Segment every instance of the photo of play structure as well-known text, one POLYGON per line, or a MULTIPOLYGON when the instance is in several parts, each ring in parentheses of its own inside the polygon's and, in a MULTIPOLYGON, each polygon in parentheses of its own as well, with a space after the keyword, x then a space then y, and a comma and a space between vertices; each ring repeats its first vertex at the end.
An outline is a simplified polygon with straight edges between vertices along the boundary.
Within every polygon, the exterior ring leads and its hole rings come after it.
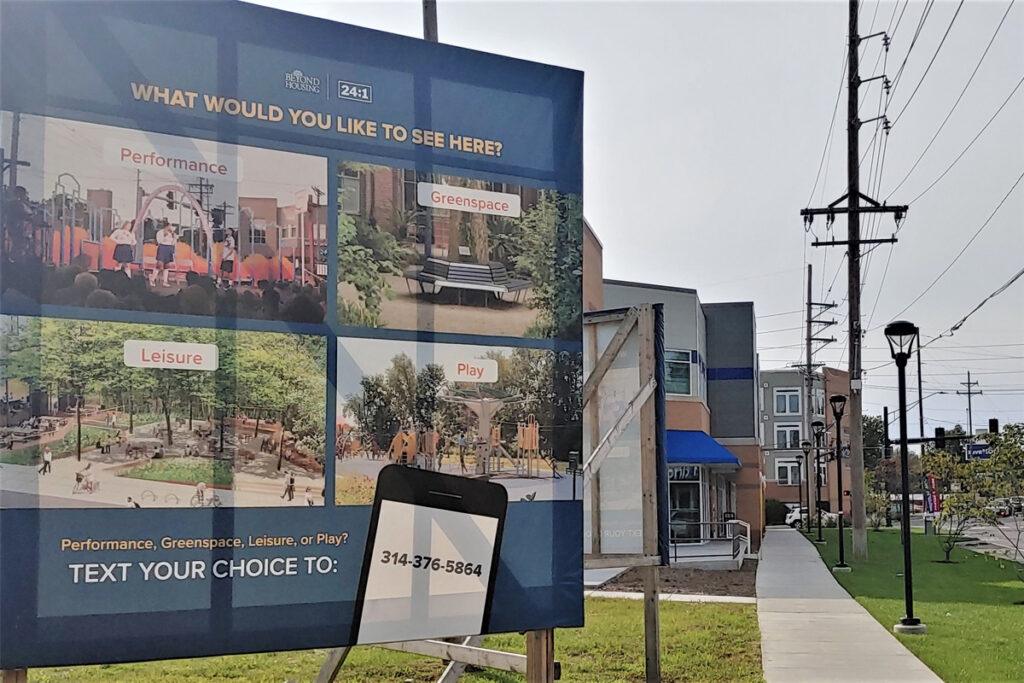
POLYGON ((356 162, 342 162, 338 169, 338 319, 344 325, 526 337, 578 339, 581 330, 582 198, 528 186, 485 181, 356 162))
POLYGON ((0 146, 10 149, 17 137, 19 167, 4 191, 2 294, 5 307, 43 303, 63 306, 310 322, 324 320, 327 266, 327 210, 321 189, 326 183, 326 161, 322 158, 4 111, 0 116, 0 146))
MULTIPOLYGON (((324 457, 326 401, 326 342, 322 337, 245 331, 177 328, 151 325, 3 316, 0 320, 4 370, 0 422, 0 463, 4 474, 1 486, 3 507, 262 507, 324 505, 324 457), (127 363, 133 343, 151 349, 196 349, 206 353, 215 346, 217 362, 214 368, 138 367, 127 363)), ((182 363, 189 354, 163 350, 164 363, 182 363)))
POLYGON ((372 503, 376 476, 387 463, 495 481, 508 488, 510 501, 571 499, 575 473, 570 470, 570 459, 579 452, 580 410, 568 393, 557 394, 557 386, 580 386, 580 354, 537 349, 356 339, 343 339, 339 340, 337 441, 335 445, 336 505, 372 503))

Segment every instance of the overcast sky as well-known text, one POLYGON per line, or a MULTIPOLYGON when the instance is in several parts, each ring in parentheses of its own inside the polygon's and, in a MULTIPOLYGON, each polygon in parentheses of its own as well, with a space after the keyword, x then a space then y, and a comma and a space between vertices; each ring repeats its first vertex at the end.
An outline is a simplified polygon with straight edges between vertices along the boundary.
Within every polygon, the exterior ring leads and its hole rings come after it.
MULTIPOLYGON (((702 301, 754 300, 757 308, 762 369, 801 361, 807 261, 814 266, 814 299, 841 304, 833 316, 845 324, 826 331, 840 340, 815 354, 815 360, 846 368, 846 275, 841 248, 812 248, 798 213, 802 207, 828 204, 845 192, 846 92, 843 88, 824 169, 818 172, 845 65, 846 2, 437 2, 441 42, 579 69, 585 72, 585 213, 603 242, 605 277, 697 288, 702 301)), ((861 8, 861 34, 889 29, 893 44, 885 57, 878 37, 863 44, 861 78, 886 72, 892 81, 906 60, 886 111, 893 124, 879 174, 882 146, 871 147, 875 122, 861 127, 862 191, 892 204, 913 203, 896 247, 881 245, 864 263, 865 370, 889 361, 881 326, 899 314, 919 325, 926 336, 946 330, 1024 266, 1024 180, 962 255, 926 295, 902 312, 944 269, 985 222, 1024 171, 1024 86, 1020 87, 972 147, 932 189, 913 202, 960 154, 1024 77, 1024 6, 1012 7, 975 76, 945 126, 901 188, 892 192, 917 160, 963 90, 1010 2, 877 2, 866 0, 861 8)), ((925 392, 956 391, 970 369, 985 394, 974 398, 974 423, 1024 421, 1024 277, 972 317, 954 337, 932 343, 923 354, 925 392)), ((266 4, 395 33, 422 35, 419 1, 362 3, 285 0, 266 4)), ((966 397, 949 394, 926 399, 926 430, 966 422, 966 397)), ((866 373, 865 413, 896 405, 895 374, 891 366, 866 373)), ((861 119, 879 116, 879 80, 862 86, 861 119)), ((865 231, 888 237, 894 228, 891 216, 865 226, 865 231)), ((846 221, 838 219, 830 236, 845 240, 846 221)), ((827 236, 820 218, 813 226, 817 237, 827 236)))

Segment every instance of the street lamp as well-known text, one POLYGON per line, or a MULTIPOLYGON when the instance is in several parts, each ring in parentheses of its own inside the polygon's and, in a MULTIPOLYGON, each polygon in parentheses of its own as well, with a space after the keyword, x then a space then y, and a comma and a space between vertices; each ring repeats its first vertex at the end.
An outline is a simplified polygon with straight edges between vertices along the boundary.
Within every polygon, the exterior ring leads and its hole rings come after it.
POLYGON ((833 567, 833 571, 846 572, 852 570, 845 562, 844 523, 844 509, 842 473, 841 438, 841 422, 847 400, 846 395, 836 394, 829 399, 834 418, 836 430, 835 457, 837 468, 838 518, 838 563, 833 567))
POLYGON ((812 422, 812 432, 815 442, 815 473, 816 491, 815 496, 817 520, 817 538, 815 543, 822 544, 826 543, 822 536, 821 513, 821 480, 820 449, 825 430, 825 425, 823 421, 817 420, 812 422))
POLYGON ((910 504, 907 425, 906 408, 906 366, 919 332, 917 326, 907 321, 895 321, 885 326, 885 335, 898 370, 899 417, 902 498, 901 507, 901 533, 903 544, 905 604, 906 614, 893 628, 896 633, 921 634, 926 633, 926 626, 918 619, 914 618, 910 526, 910 504))
POLYGON ((805 481, 807 509, 808 510, 807 523, 805 530, 809 531, 811 522, 811 509, 810 481, 811 479, 809 470, 811 461, 810 457, 810 453, 812 446, 809 441, 805 440, 801 442, 801 449, 803 453, 803 459, 805 463, 805 469, 802 475, 805 481))

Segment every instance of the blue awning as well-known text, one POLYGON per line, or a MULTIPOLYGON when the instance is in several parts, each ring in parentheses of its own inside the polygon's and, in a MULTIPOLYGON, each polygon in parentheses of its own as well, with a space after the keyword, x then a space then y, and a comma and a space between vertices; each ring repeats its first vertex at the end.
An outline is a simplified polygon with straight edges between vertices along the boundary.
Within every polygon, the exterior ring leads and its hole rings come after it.
POLYGON ((667 430, 666 446, 668 463, 711 465, 728 465, 741 468, 740 460, 713 438, 701 431, 685 430, 667 430))

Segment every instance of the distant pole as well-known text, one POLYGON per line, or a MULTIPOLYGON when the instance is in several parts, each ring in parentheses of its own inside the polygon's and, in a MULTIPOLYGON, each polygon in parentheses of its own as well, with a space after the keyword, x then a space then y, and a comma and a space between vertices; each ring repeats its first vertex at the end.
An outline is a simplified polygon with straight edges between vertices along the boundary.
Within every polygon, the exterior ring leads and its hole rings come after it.
POLYGON ((9 168, 9 187, 13 190, 17 185, 17 175, 19 163, 20 114, 16 111, 12 116, 11 149, 11 162, 9 168))
POLYGON ((423 28, 424 40, 432 42, 438 42, 437 15, 437 5, 436 0, 422 0, 423 16, 423 28))
POLYGON ((917 350, 917 380, 919 416, 919 435, 922 439, 925 436, 924 427, 923 402, 922 383, 922 374, 921 347, 919 343, 917 350))
POLYGON ((966 395, 968 398, 968 422, 969 426, 968 431, 968 443, 973 443, 973 425, 972 402, 972 396, 982 394, 982 391, 974 391, 971 387, 979 385, 976 381, 972 382, 969 370, 967 376, 967 382, 961 382, 960 384, 966 387, 966 391, 957 391, 957 395, 966 395))

